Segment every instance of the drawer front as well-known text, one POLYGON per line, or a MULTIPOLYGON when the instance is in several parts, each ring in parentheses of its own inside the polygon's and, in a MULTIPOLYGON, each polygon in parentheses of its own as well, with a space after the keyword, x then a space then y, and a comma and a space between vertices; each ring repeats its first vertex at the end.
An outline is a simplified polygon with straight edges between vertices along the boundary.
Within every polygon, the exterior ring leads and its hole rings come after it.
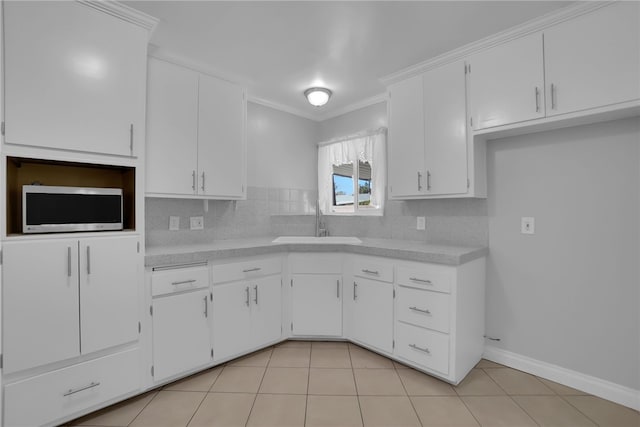
POLYGON ((430 290, 449 293, 451 288, 451 284, 455 277, 455 269, 452 267, 428 264, 423 265, 409 266, 399 266, 397 269, 397 283, 399 284, 422 288, 430 290))
POLYGON ((139 356, 137 348, 58 370, 5 386, 5 426, 36 426, 47 424, 128 393, 140 389, 139 356))
POLYGON ((207 266, 203 265, 204 266, 179 268, 166 270, 154 271, 152 274, 152 295, 157 296, 175 292, 209 287, 209 270, 207 266))
POLYGON ((344 256, 333 253, 306 253, 302 254, 290 254, 288 259, 289 261, 289 269, 291 274, 342 274, 342 263, 344 256))
POLYGON ((280 258, 268 258, 266 259, 258 259, 227 264, 215 265, 212 268, 212 273, 213 283, 221 283, 265 276, 279 273, 281 272, 282 262, 280 258))
POLYGON ((449 333, 450 309, 450 295, 416 288, 402 286, 398 286, 397 290, 396 307, 397 319, 404 322, 438 331, 445 333, 449 333))
POLYGON ((353 262, 353 272, 354 276, 362 277, 375 280, 391 283, 393 282, 393 265, 385 263, 375 259, 360 257, 356 257, 353 262))
POLYGON ((396 339, 395 354, 400 357, 409 361, 438 372, 444 375, 448 375, 449 371, 449 336, 447 335, 410 325, 400 322, 396 322, 396 339))

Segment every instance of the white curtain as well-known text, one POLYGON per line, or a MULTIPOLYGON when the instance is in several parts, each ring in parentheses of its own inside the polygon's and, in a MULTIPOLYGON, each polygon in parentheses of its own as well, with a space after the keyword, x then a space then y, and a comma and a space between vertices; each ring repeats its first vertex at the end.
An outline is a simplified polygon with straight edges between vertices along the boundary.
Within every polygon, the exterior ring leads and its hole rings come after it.
POLYGON ((371 167, 371 201, 369 206, 378 210, 382 214, 385 197, 386 179, 386 128, 381 128, 376 130, 363 132, 358 134, 321 143, 318 148, 318 187, 319 205, 323 214, 331 212, 333 200, 333 165, 353 163, 360 161, 369 163, 371 167))

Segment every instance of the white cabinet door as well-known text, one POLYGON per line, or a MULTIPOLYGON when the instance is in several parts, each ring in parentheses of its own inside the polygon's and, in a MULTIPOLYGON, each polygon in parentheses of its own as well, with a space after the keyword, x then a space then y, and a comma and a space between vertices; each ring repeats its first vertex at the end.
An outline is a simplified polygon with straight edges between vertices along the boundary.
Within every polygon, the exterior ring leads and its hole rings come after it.
POLYGON ((417 76, 392 85, 389 90, 390 99, 389 118, 388 171, 388 183, 391 198, 421 195, 425 186, 424 127, 423 90, 423 83, 422 76, 417 76))
POLYGON ((299 274, 293 275, 292 300, 292 311, 293 335, 307 336, 311 335, 320 336, 342 336, 342 281, 340 275, 323 275, 299 274))
POLYGON ((147 30, 77 2, 7 2, 4 6, 4 63, 5 117, 6 127, 5 139, 7 143, 127 156, 135 155, 144 142, 145 112, 147 30), (130 134, 133 125, 133 142, 130 134))
POLYGON ((251 304, 251 316, 253 340, 253 346, 256 347, 278 340, 282 334, 281 276, 279 275, 266 277, 249 282, 251 287, 250 291, 252 299, 251 304))
POLYGON ((425 194, 430 195, 467 193, 467 145, 465 65, 464 61, 458 61, 430 71, 423 75, 424 103, 425 149, 426 161, 425 194))
POLYGON ((619 2, 557 25, 544 31, 545 73, 547 88, 547 115, 555 115, 633 100, 640 98, 640 7, 638 2, 619 2))
POLYGON ((472 106, 473 126, 476 130, 544 117, 544 82, 542 33, 534 33, 489 49, 472 56, 470 60, 471 69, 470 76, 470 95, 472 106))
POLYGON ((197 133, 198 107, 198 73, 161 60, 149 58, 147 116, 146 187, 148 193, 187 195, 196 193, 197 177, 198 137, 197 133))
POLYGON ((81 353, 85 354, 137 340, 138 336, 138 300, 140 256, 137 251, 138 237, 102 237, 91 239, 80 239, 80 311, 81 333, 81 353))
POLYGON ((3 296, 2 294, 4 373, 6 374, 66 359, 80 354, 78 309, 79 305, 78 272, 78 240, 72 239, 31 242, 4 242, 3 247, 3 296))
POLYGON ((153 299, 153 346, 154 380, 158 381, 187 371, 203 365, 211 360, 211 350, 209 318, 211 311, 208 288, 179 294, 170 294, 153 299))
POLYGON ((239 354, 251 348, 252 337, 251 324, 251 289, 248 283, 240 282, 236 282, 227 284, 213 285, 213 329, 214 359, 219 360, 239 354))
POLYGON ((393 349, 392 345, 393 335, 393 284, 385 283, 362 278, 358 278, 353 284, 352 304, 353 310, 351 329, 352 338, 359 342, 390 353, 393 349))
POLYGON ((246 105, 243 88, 209 76, 200 75, 199 84, 199 90, 198 141, 198 193, 202 195, 221 196, 235 198, 243 197, 245 190, 246 170, 246 146, 244 134, 244 129, 246 105))

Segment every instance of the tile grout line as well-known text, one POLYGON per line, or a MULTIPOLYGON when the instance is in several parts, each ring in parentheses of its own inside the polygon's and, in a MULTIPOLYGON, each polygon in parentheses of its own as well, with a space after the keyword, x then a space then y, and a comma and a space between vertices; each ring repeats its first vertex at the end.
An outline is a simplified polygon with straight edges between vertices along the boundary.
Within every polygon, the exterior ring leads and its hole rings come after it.
POLYGON ((147 403, 136 415, 131 422, 126 425, 129 426, 134 423, 134 422, 144 410, 158 395, 161 389, 161 386, 155 393, 153 397, 147 403))
MULTIPOLYGON (((559 397, 568 404, 575 409, 581 414, 585 416, 589 421, 593 422, 596 426, 600 426, 600 424, 586 414, 570 402, 565 396, 561 395, 558 394, 559 397)), ((590 396, 592 395, 587 395, 590 396)))
POLYGON ((413 401, 410 396, 402 378, 398 372, 396 366, 392 361, 394 371, 396 374, 401 384, 410 403, 411 407, 412 407, 420 425, 421 426, 423 427, 424 425, 416 409, 413 401))
POLYGON ((347 346, 349 357, 349 358, 351 365, 351 370, 355 388, 357 401, 358 403, 358 408, 360 412, 361 418, 362 426, 365 427, 364 419, 361 402, 360 399, 360 395, 358 391, 358 386, 356 381, 354 368, 353 366, 353 362, 351 354, 351 345, 348 344, 347 346))
POLYGON ((309 395, 309 385, 310 377, 311 361, 313 350, 313 345, 314 344, 310 343, 309 354, 309 363, 307 368, 308 372, 307 381, 307 390, 305 398, 305 407, 304 420, 303 425, 306 426, 307 422, 307 414, 309 395))
POLYGON ((263 374, 259 385, 254 396, 254 398, 249 412, 247 416, 247 420, 245 422, 245 427, 247 427, 257 399, 259 390, 262 385, 262 383, 266 374, 266 371, 270 365, 271 357, 275 348, 275 346, 270 347, 271 351, 270 351, 266 366, 264 368, 263 374))

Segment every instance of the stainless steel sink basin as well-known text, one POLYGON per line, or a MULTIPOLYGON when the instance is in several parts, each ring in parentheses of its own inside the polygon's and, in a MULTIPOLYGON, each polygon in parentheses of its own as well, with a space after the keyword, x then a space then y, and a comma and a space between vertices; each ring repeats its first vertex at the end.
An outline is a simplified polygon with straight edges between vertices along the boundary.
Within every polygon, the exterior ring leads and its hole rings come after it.
POLYGON ((273 240, 273 243, 288 243, 311 244, 359 244, 363 242, 356 237, 342 236, 328 236, 324 237, 306 236, 281 236, 273 240))

